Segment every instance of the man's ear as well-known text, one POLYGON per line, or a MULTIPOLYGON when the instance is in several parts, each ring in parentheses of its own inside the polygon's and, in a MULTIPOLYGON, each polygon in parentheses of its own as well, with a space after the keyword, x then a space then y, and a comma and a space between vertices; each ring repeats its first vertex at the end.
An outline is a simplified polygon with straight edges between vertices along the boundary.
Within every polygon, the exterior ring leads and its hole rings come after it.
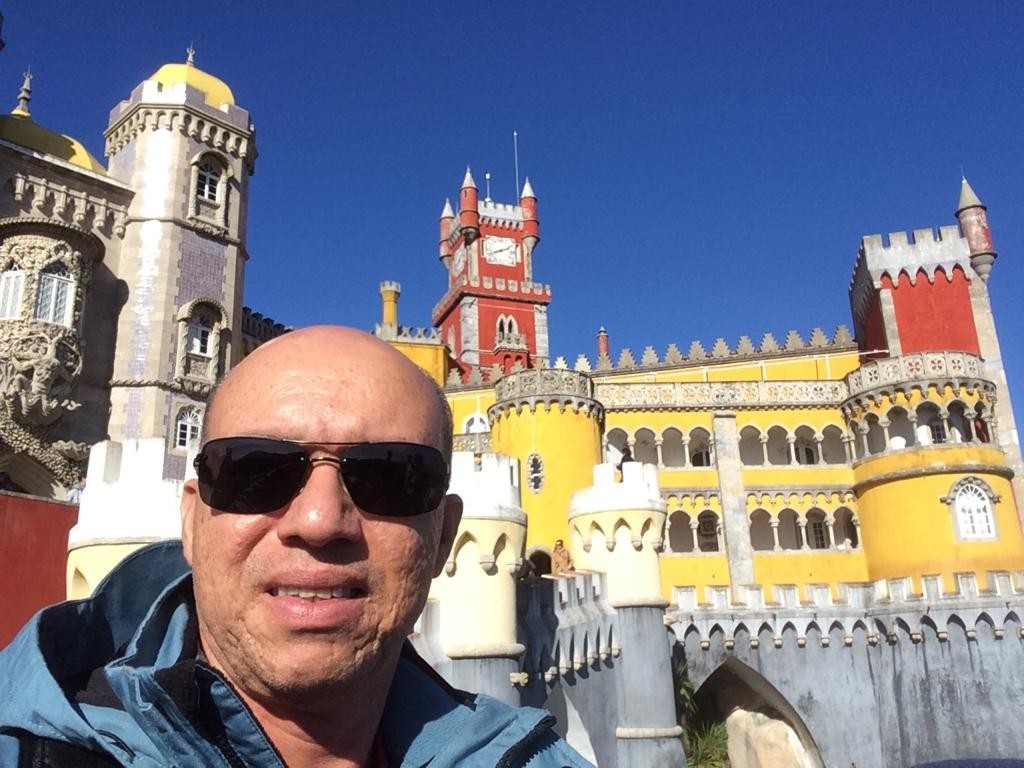
POLYGON ((442 516, 442 526, 433 574, 434 578, 439 576, 443 569, 455 540, 463 512, 463 503, 461 497, 455 494, 448 494, 443 501, 441 506, 442 516))
POLYGON ((186 561, 191 567, 193 563, 193 554, 192 550, 194 517, 196 513, 196 505, 199 499, 196 479, 190 479, 184 484, 181 502, 181 516, 182 522, 181 535, 183 554, 186 561))

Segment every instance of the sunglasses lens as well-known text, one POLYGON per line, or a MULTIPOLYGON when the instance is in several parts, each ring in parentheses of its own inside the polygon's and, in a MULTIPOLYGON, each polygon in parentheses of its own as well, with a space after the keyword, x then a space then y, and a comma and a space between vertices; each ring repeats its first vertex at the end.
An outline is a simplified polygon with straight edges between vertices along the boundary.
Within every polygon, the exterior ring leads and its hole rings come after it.
POLYGON ((429 446, 403 443, 367 443, 353 446, 342 455, 342 476, 347 490, 355 504, 370 514, 394 517, 414 516, 435 509, 441 502, 447 490, 447 464, 439 451, 429 446))
POLYGON ((310 462, 304 448, 283 441, 259 438, 224 438, 208 442, 199 454, 196 463, 199 492, 204 503, 217 510, 248 514, 266 513, 281 508, 300 490, 310 462))

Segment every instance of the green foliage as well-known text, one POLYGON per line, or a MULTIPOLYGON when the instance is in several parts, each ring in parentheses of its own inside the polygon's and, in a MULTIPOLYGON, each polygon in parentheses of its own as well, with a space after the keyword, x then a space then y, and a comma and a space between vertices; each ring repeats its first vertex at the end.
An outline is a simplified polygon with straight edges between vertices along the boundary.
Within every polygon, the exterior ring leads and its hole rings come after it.
POLYGON ((685 738, 684 743, 689 768, 729 768, 728 751, 728 739, 725 724, 722 722, 710 723, 691 733, 685 738))
POLYGON ((683 729, 682 740, 689 768, 729 768, 727 731, 724 723, 709 718, 709 713, 702 711, 698 698, 686 673, 685 664, 680 661, 674 667, 676 709, 679 722, 683 729))

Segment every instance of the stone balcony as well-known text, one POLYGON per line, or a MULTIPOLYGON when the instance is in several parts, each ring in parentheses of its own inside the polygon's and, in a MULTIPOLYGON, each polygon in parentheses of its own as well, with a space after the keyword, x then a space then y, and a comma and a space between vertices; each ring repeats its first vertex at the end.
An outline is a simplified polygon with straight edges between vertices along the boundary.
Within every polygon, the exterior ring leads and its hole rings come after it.
POLYGON ((976 388, 994 389, 994 384, 983 377, 984 363, 978 356, 964 352, 945 351, 941 352, 926 352, 868 361, 844 377, 850 394, 847 404, 871 395, 898 388, 902 385, 913 384, 924 387, 933 384, 941 390, 944 384, 957 382, 976 388))

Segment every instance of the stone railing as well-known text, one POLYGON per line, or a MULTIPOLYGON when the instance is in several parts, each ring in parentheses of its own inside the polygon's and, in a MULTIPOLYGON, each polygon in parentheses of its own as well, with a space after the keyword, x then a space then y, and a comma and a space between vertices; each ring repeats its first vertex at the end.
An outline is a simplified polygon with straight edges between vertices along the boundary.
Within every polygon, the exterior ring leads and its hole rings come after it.
POLYGON ((792 631, 797 645, 802 648, 811 632, 822 646, 830 645, 830 636, 839 636, 844 645, 852 645, 856 627, 862 630, 868 644, 876 644, 882 639, 894 644, 902 637, 919 643, 925 625, 945 641, 950 622, 964 626, 967 638, 973 639, 978 622, 987 622, 996 638, 1002 637, 1005 623, 1020 627, 1018 616, 1024 603, 1024 572, 988 572, 983 587, 974 573, 956 573, 956 592, 943 593, 941 576, 922 576, 923 594, 913 594, 911 578, 899 578, 860 583, 837 583, 835 597, 829 584, 806 585, 806 600, 800 600, 797 585, 749 586, 705 586, 705 602, 698 603, 694 586, 675 587, 673 605, 667 612, 666 622, 676 625, 678 637, 697 630, 704 650, 714 641, 712 636, 718 633, 728 650, 741 638, 755 648, 768 628, 774 645, 781 648, 787 628, 792 631))
POLYGON ((574 371, 554 369, 532 369, 506 375, 495 383, 495 396, 498 401, 532 396, 565 395, 589 398, 593 397, 593 383, 587 374, 574 371))
POLYGON ((866 393, 896 385, 912 382, 941 384, 951 380, 992 385, 983 377, 984 365, 980 357, 964 352, 927 352, 887 358, 866 362, 845 377, 845 382, 849 390, 849 397, 854 398, 866 393))
POLYGON ((608 410, 639 410, 683 408, 687 407, 712 409, 721 408, 776 406, 839 406, 848 396, 847 384, 839 381, 754 381, 748 382, 619 384, 613 383, 597 383, 595 387, 596 397, 608 410))
POLYGON ((487 453, 491 453, 491 436, 489 432, 484 433, 469 433, 455 434, 453 438, 453 450, 457 452, 462 451, 466 451, 478 454, 487 453))

